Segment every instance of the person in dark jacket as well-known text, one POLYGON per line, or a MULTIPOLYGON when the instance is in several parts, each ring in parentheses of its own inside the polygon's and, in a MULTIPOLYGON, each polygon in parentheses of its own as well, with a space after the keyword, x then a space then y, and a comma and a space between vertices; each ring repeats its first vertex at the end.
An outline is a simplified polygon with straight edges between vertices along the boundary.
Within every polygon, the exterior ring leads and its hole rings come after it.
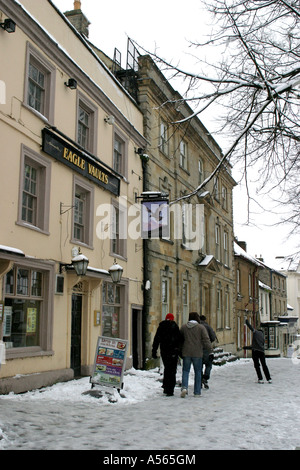
MULTIPOLYGON (((210 380, 210 374, 212 369, 213 361, 214 356, 211 354, 210 350, 204 349, 203 352, 203 366, 206 366, 205 367, 204 373, 202 373, 202 383, 204 387, 204 388, 208 389, 209 388, 208 383, 209 378, 210 380)), ((202 314, 200 317, 200 324, 204 325, 206 329, 211 343, 214 343, 217 339, 216 335, 213 329, 206 321, 206 317, 202 314)))
POLYGON ((257 330, 246 320, 246 324, 249 329, 253 332, 252 342, 252 346, 244 346, 243 348, 244 350, 251 349, 252 351, 252 357, 254 365, 257 375, 258 379, 258 383, 263 383, 263 378, 262 373, 260 367, 260 363, 261 365, 266 379, 269 383, 273 383, 272 382, 269 370, 267 366, 265 357, 264 348, 264 335, 262 330, 257 330))
POLYGON ((164 393, 168 396, 173 396, 176 383, 176 379, 177 365, 180 348, 180 342, 181 338, 178 325, 174 320, 174 316, 172 313, 168 313, 165 320, 160 323, 154 338, 152 349, 152 357, 157 359, 157 351, 159 346, 164 368, 163 385, 164 393))

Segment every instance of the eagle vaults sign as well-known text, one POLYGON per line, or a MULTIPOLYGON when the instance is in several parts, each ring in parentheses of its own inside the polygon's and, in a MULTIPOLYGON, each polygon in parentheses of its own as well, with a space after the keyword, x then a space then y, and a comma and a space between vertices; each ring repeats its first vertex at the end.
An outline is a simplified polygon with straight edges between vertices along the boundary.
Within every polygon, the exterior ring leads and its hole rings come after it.
POLYGON ((50 129, 44 128, 42 132, 42 150, 49 155, 61 162, 96 184, 97 185, 109 191, 119 197, 120 189, 120 179, 105 167, 92 157, 71 145, 63 139, 55 134, 50 129))

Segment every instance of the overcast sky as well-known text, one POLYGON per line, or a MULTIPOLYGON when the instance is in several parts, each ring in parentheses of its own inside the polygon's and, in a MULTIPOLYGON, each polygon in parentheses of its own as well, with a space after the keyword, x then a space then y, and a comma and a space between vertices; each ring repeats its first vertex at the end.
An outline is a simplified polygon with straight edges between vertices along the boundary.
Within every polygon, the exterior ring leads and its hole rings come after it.
MULTIPOLYGON (((209 17, 202 8, 200 0, 153 0, 149 3, 138 0, 104 2, 103 0, 81 0, 81 9, 91 23, 89 30, 89 40, 112 58, 116 47, 122 54, 122 66, 126 67, 127 36, 131 38, 147 50, 151 52, 157 51, 158 55, 189 70, 195 70, 197 66, 195 55, 204 59, 206 51, 190 49, 190 41, 201 41, 210 30, 209 23, 209 17)), ((299 249, 299 242, 294 237, 287 242, 287 236, 290 230, 286 227, 274 227, 274 223, 280 220, 277 209, 267 213, 262 211, 257 205, 251 204, 252 213, 251 220, 251 227, 243 224, 247 221, 247 202, 244 187, 239 185, 234 190, 234 207, 235 235, 240 240, 247 242, 248 252, 253 256, 262 256, 271 267, 275 256, 284 256, 293 253, 299 249)), ((62 12, 73 9, 74 0, 51 0, 62 12)), ((200 117, 209 131, 213 134, 213 113, 200 117)), ((220 146, 226 151, 226 142, 215 136, 220 146)), ((263 205, 271 206, 265 198, 260 200, 263 205)), ((233 175, 239 181, 239 176, 234 168, 233 175)), ((255 196, 255 191, 253 186, 253 196, 255 196)))

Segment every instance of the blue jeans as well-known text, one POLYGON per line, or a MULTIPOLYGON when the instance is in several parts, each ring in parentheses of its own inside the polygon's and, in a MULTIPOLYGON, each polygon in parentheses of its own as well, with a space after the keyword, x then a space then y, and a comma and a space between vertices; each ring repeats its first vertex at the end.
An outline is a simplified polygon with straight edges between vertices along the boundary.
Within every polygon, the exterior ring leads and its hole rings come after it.
POLYGON ((182 389, 188 389, 189 374, 190 372, 191 364, 193 364, 194 371, 195 375, 194 384, 194 394, 196 395, 200 395, 201 393, 202 368, 202 358, 200 357, 183 357, 182 376, 182 389))
POLYGON ((211 352, 207 350, 204 350, 203 353, 203 367, 205 364, 205 370, 203 374, 203 379, 208 380, 209 380, 211 371, 212 370, 213 360, 211 360, 210 361, 209 356, 211 352))

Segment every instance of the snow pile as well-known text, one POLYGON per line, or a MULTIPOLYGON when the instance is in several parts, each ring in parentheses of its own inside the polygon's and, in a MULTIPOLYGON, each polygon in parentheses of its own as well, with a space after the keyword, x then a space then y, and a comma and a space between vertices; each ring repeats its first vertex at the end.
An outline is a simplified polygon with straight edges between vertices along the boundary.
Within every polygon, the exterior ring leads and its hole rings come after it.
POLYGON ((162 376, 157 369, 146 371, 128 370, 124 376, 124 386, 120 393, 113 391, 97 398, 88 393, 92 389, 88 377, 18 395, 12 394, 0 396, 0 449, 15 450, 143 450, 231 450, 235 449, 262 450, 293 450, 300 447, 300 360, 294 357, 266 359, 274 382, 258 385, 252 359, 242 359, 219 366, 213 366, 209 390, 203 390, 201 398, 196 399, 193 395, 194 374, 191 369, 188 395, 183 400, 180 396, 181 367, 178 367, 176 388, 173 397, 166 397, 162 390, 162 376))

